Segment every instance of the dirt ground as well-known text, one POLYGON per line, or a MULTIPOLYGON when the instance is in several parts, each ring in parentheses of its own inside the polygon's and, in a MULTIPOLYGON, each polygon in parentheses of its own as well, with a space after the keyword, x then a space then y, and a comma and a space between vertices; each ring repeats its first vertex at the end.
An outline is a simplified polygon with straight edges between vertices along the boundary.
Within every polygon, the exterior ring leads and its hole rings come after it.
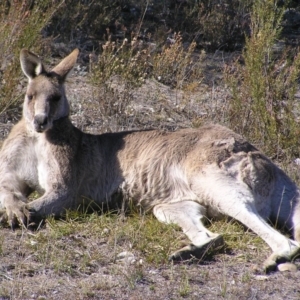
POLYGON ((154 264, 146 262, 147 254, 136 251, 134 247, 130 249, 130 239, 117 248, 118 254, 116 256, 116 248, 100 237, 92 232, 86 235, 79 228, 72 234, 66 235, 54 240, 47 239, 50 229, 46 227, 38 233, 30 233, 19 230, 13 231, 3 227, 0 232, 1 246, 0 279, 0 299, 292 299, 300 299, 299 275, 300 261, 296 262, 298 270, 294 272, 278 272, 266 275, 260 271, 261 264, 270 252, 266 245, 259 248, 250 243, 244 250, 230 249, 216 253, 210 258, 204 258, 200 261, 190 262, 154 264), (129 249, 133 254, 123 259, 118 259, 121 253, 129 249), (81 267, 84 260, 88 260, 85 267, 81 267))

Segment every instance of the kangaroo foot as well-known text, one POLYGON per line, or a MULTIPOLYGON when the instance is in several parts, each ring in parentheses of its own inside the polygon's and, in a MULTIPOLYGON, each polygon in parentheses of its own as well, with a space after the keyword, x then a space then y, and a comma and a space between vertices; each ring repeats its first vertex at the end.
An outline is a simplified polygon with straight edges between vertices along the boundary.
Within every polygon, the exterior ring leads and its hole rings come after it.
POLYGON ((206 243, 198 246, 193 244, 188 245, 176 251, 169 256, 170 261, 171 260, 176 261, 188 260, 194 257, 200 259, 211 249, 219 248, 224 246, 224 241, 222 236, 218 235, 210 240, 206 241, 206 243))

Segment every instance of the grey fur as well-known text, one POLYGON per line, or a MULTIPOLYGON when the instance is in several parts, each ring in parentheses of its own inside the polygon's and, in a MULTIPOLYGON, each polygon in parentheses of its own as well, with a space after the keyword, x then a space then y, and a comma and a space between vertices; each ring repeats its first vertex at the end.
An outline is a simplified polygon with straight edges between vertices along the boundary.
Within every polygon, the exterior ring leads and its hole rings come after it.
POLYGON ((202 223, 204 217, 226 215, 235 218, 251 229, 268 243, 273 252, 264 265, 267 270, 274 269, 281 260, 290 260, 299 253, 300 231, 300 217, 299 190, 288 176, 253 146, 236 133, 220 125, 209 125, 196 129, 185 129, 175 132, 153 131, 136 131, 94 135, 84 133, 72 125, 69 116, 69 106, 65 93, 63 84, 67 75, 75 64, 79 50, 74 51, 52 70, 48 72, 39 58, 27 50, 22 50, 20 57, 22 69, 29 81, 24 103, 23 117, 13 129, 3 145, 0 155, 0 206, 10 223, 14 223, 16 219, 25 224, 27 218, 60 215, 67 209, 75 209, 84 201, 91 200, 99 206, 111 201, 113 195, 121 191, 125 197, 129 197, 146 210, 152 210, 156 217, 162 222, 179 224, 193 244, 175 252, 171 258, 183 257, 187 254, 204 251, 210 246, 222 245, 223 241, 222 237, 206 229, 202 223), (277 224, 288 229, 295 239, 289 239, 267 224, 266 219, 276 220, 277 224), (35 189, 43 195, 34 201, 27 203, 27 197, 35 189))

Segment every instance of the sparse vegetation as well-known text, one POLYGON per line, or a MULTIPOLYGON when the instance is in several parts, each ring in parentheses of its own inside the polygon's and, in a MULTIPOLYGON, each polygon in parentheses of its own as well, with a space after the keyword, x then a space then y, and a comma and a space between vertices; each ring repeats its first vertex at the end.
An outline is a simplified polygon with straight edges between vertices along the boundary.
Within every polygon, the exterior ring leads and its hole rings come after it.
POLYGON ((14 1, 14 4, 9 1, 1 1, 0 6, 0 49, 1 53, 0 72, 0 114, 4 112, 16 104, 21 102, 23 98, 22 90, 19 85, 21 71, 19 65, 19 53, 21 48, 30 48, 39 52, 43 52, 43 46, 46 47, 46 41, 44 42, 41 34, 42 30, 52 17, 57 10, 59 10, 63 1, 59 0, 52 1, 48 0, 39 1, 38 3, 24 0, 25 1, 14 1))
MULTIPOLYGON (((295 97, 300 71, 300 55, 297 47, 286 47, 281 35, 284 8, 278 6, 276 1, 127 1, 81 1, 73 5, 73 1, 1 1, 0 6, 0 48, 2 55, 0 63, 0 112, 3 117, 10 108, 20 104, 23 98, 18 57, 21 48, 27 47, 44 56, 53 50, 53 44, 67 43, 82 50, 81 66, 85 64, 90 73, 86 76, 77 71, 76 76, 88 77, 88 90, 94 93, 78 92, 83 97, 75 96, 84 79, 71 86, 75 90, 70 98, 74 120, 85 130, 95 132, 151 127, 176 128, 180 126, 198 126, 207 121, 220 121, 246 136, 269 155, 287 165, 299 155, 299 110, 295 97), (242 53, 235 61, 226 60, 225 75, 211 76, 208 57, 216 58, 220 53, 215 49, 242 49, 242 53)), ((206 256, 201 260, 174 264, 168 261, 168 255, 186 241, 184 236, 176 227, 161 224, 153 216, 134 211, 126 213, 103 213, 68 212, 64 220, 47 219, 46 227, 34 233, 20 229, 14 232, 2 227, 0 233, 0 299, 145 299, 214 299, 221 297, 229 299, 272 298, 276 296, 292 300, 300 296, 299 273, 270 275, 268 282, 260 274, 257 267, 269 250, 262 240, 239 224, 230 220, 214 221, 209 226, 210 230, 224 235, 227 246, 206 256)), ((289 4, 297 13, 300 9, 298 1, 289 4)))
MULTIPOLYGON (((70 212, 64 221, 60 220, 48 219, 46 228, 36 232, 18 231, 14 233, 2 228, 1 232, 7 236, 3 238, 1 258, 2 263, 1 272, 0 296, 15 299, 21 299, 30 297, 34 294, 36 298, 43 297, 54 299, 58 294, 61 298, 68 299, 69 290, 66 285, 68 281, 81 283, 77 286, 76 298, 83 299, 88 295, 101 296, 110 295, 110 290, 122 287, 123 292, 117 292, 116 296, 120 297, 139 292, 141 286, 146 285, 154 294, 161 289, 155 276, 163 270, 162 279, 171 281, 172 287, 163 290, 174 297, 190 297, 195 289, 195 281, 201 281, 210 276, 206 256, 202 261, 173 265, 168 262, 168 255, 186 240, 184 235, 173 226, 164 225, 151 216, 139 215, 135 212, 130 213, 126 216, 113 213, 98 215, 96 213, 83 215, 70 212), (34 284, 34 291, 28 290, 25 283, 38 276, 41 281, 34 284), (94 279, 89 283, 84 280, 90 277, 94 279), (206 269, 208 273, 201 275, 202 269, 206 269)), ((223 227, 228 248, 220 251, 241 253, 235 263, 241 267, 249 261, 254 260, 263 247, 265 252, 268 248, 253 234, 246 234, 243 228, 239 224, 223 221, 213 222, 211 230, 219 230, 223 227), (248 255, 243 255, 247 249, 248 255)), ((225 257, 220 272, 233 258, 229 256, 225 257)), ((229 280, 220 273, 222 280, 216 292, 229 280)), ((213 256, 223 260, 219 255, 216 251, 213 256)), ((241 280, 246 280, 241 274, 241 280)))
POLYGON ((300 72, 300 53, 292 49, 285 49, 284 44, 280 50, 280 45, 278 40, 281 30, 281 25, 284 9, 276 7, 272 1, 267 2, 267 3, 256 1, 253 7, 253 11, 251 15, 251 37, 246 39, 246 43, 242 58, 243 64, 236 62, 234 66, 230 66, 230 69, 235 68, 231 74, 227 69, 228 81, 232 89, 232 94, 231 109, 229 113, 229 119, 231 127, 241 133, 255 143, 269 155, 274 158, 279 158, 295 156, 299 156, 299 136, 298 121, 296 118, 295 112, 299 110, 298 104, 295 98, 300 72))
MULTIPOLYGON (((118 123, 122 128, 127 127, 122 124, 126 124, 129 116, 133 114, 132 105, 133 92, 136 88, 141 87, 146 83, 146 80, 154 80, 164 84, 176 90, 183 90, 188 92, 200 84, 203 78, 202 66, 205 55, 203 53, 199 55, 194 54, 196 43, 191 43, 185 48, 180 34, 175 34, 174 39, 170 44, 166 45, 159 51, 153 48, 153 44, 139 41, 134 37, 130 44, 126 38, 119 44, 110 39, 104 44, 102 53, 97 57, 95 61, 90 63, 91 73, 91 80, 94 86, 100 87, 96 95, 99 99, 99 109, 104 118, 111 117, 118 117, 118 123)), ((174 107, 175 111, 179 108, 174 107)), ((139 119, 138 115, 135 119, 139 119)))

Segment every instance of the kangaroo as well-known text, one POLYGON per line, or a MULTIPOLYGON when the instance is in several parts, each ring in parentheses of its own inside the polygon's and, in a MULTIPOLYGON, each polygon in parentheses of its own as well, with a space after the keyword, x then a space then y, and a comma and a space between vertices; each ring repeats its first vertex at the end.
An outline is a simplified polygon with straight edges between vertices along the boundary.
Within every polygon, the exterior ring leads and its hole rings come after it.
POLYGON ((72 124, 69 118, 69 105, 64 88, 65 79, 76 62, 79 51, 75 50, 50 71, 47 71, 41 59, 30 51, 23 49, 20 55, 21 68, 29 80, 24 102, 22 119, 13 128, 3 145, 0 154, 0 209, 2 209, 2 220, 8 221, 12 226, 18 222, 25 225, 35 218, 43 218, 50 215, 61 216, 66 210, 75 209, 84 201, 90 200, 100 206, 112 200, 114 194, 120 192, 148 211, 152 211, 159 221, 179 225, 192 243, 170 255, 172 259, 189 258, 193 255, 203 253, 211 246, 216 247, 224 244, 221 234, 210 232, 203 224, 204 218, 226 215, 239 221, 252 230, 268 244, 273 252, 262 265, 266 271, 276 270, 279 264, 293 259, 300 253, 300 197, 298 188, 287 175, 258 150, 239 135, 227 128, 220 125, 207 125, 197 129, 184 129, 174 132, 168 132, 156 130, 122 132, 93 135, 82 132, 72 124), (266 220, 275 220, 277 224, 288 229, 294 239, 289 239, 268 224, 266 220), (43 195, 35 200, 28 202, 27 197, 34 189, 43 195))

